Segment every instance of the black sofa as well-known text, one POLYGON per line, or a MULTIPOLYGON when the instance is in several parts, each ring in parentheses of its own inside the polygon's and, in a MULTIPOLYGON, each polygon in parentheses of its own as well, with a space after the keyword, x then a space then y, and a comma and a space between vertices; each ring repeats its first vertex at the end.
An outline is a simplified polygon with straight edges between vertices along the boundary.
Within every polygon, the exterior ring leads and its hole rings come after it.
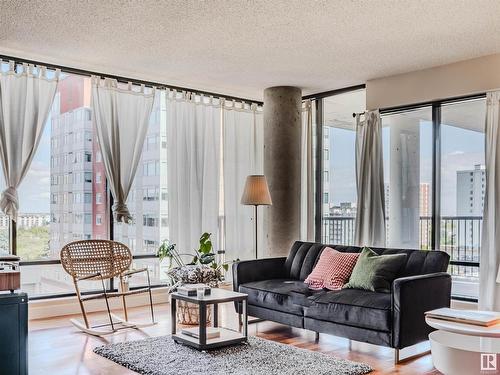
POLYGON ((397 359, 399 354, 398 350, 427 340, 432 328, 425 323, 424 312, 441 307, 450 307, 451 277, 446 271, 449 263, 449 255, 441 251, 431 251, 381 248, 371 248, 379 254, 407 253, 406 263, 393 283, 391 293, 380 293, 355 289, 310 291, 304 280, 311 272, 326 245, 340 252, 361 252, 361 248, 357 247, 333 245, 296 241, 287 257, 242 261, 233 264, 233 290, 248 294, 248 315, 318 332, 331 334, 363 342, 395 348, 397 359))

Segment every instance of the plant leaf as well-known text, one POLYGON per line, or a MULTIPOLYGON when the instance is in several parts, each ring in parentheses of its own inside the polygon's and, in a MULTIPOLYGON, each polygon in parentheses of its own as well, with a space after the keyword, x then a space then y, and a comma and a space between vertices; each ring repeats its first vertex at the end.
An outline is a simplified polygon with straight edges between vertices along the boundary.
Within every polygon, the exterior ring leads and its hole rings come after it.
POLYGON ((202 254, 199 259, 200 263, 205 265, 214 262, 215 258, 215 254, 211 253, 207 253, 209 254, 202 254))

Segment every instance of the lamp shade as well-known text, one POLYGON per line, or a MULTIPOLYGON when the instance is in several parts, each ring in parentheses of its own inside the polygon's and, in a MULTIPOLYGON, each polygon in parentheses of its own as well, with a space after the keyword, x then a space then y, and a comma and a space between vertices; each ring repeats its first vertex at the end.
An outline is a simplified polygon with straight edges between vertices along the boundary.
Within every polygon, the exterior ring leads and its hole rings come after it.
POLYGON ((272 202, 266 178, 264 175, 251 175, 247 177, 245 185, 243 194, 241 200, 241 204, 246 205, 272 205, 272 202))

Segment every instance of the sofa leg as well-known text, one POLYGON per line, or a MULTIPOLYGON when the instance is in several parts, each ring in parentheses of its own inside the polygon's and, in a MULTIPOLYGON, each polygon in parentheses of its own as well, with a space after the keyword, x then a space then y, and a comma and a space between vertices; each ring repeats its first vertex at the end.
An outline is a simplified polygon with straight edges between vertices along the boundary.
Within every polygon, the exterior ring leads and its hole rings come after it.
POLYGON ((319 340, 319 332, 315 332, 315 342, 318 342, 319 340))
POLYGON ((430 350, 426 350, 420 353, 415 354, 402 359, 400 353, 400 349, 394 349, 395 351, 394 360, 394 364, 396 365, 406 361, 418 358, 431 353, 431 351, 430 350))

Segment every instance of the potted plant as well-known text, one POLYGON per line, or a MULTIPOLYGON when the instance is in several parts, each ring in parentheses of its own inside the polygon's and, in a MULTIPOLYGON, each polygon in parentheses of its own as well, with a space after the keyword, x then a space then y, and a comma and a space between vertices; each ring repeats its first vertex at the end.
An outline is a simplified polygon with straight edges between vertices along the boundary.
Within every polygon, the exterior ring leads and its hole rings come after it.
MULTIPOLYGON (((167 274, 172 281, 172 285, 169 291, 174 291, 178 286, 186 284, 196 284, 201 283, 209 285, 211 287, 218 287, 219 283, 224 277, 224 272, 228 270, 230 262, 220 262, 213 251, 213 246, 211 240, 211 233, 204 232, 199 239, 199 248, 194 250, 193 253, 179 253, 176 247, 176 245, 167 240, 163 241, 157 253, 161 262, 165 259, 169 259, 169 270, 167 274), (184 262, 187 256, 191 261, 188 263, 184 262)), ((198 324, 198 317, 199 313, 197 305, 182 301, 178 301, 177 319, 180 324, 189 324, 194 325, 198 324)), ((211 310, 207 309, 207 322, 210 322, 211 316, 211 310)))

